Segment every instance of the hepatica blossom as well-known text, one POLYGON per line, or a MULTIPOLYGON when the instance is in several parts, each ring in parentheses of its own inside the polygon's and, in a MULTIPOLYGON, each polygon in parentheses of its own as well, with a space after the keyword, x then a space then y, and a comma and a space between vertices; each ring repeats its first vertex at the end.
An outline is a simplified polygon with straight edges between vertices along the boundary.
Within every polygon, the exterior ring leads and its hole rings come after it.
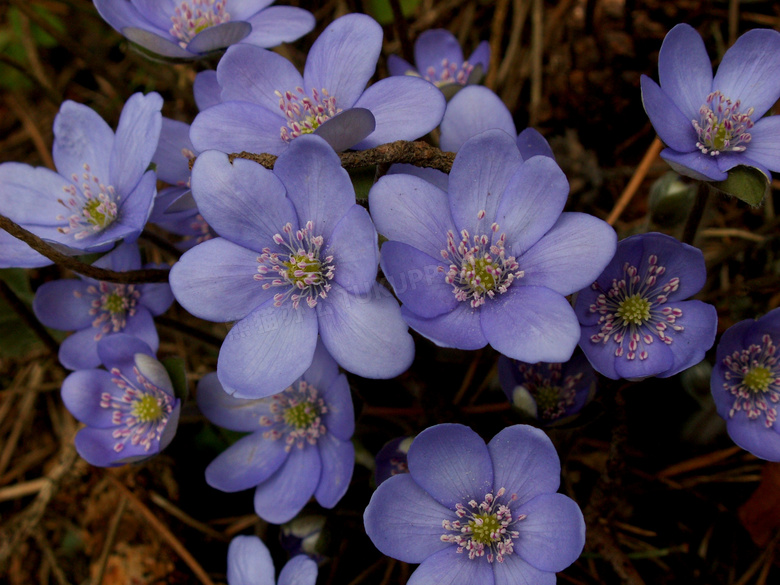
POLYGON ((439 91, 421 79, 395 77, 381 80, 365 89, 374 72, 382 44, 382 29, 372 18, 359 14, 349 14, 336 20, 325 29, 310 50, 302 77, 289 61, 277 54, 244 44, 236 45, 228 50, 217 67, 217 78, 221 89, 221 103, 202 111, 192 123, 191 139, 198 150, 215 149, 225 152, 249 152, 281 154, 297 136, 312 133, 321 134, 337 151, 351 148, 364 149, 401 139, 410 140, 423 136, 438 125, 444 112, 445 100, 439 91))
MULTIPOLYGON (((146 223, 156 191, 156 177, 154 171, 147 171, 160 134, 162 98, 155 92, 145 96, 139 93, 130 97, 122 111, 116 135, 92 108, 70 101, 63 102, 54 124, 53 158, 58 172, 12 162, 0 164, 0 212, 40 237, 74 253, 106 251, 118 240, 134 241, 146 223)), ((49 260, 4 231, 0 231, 0 267, 33 267, 51 264, 49 260)))
POLYGON ((304 374, 289 387, 274 396, 258 399, 240 399, 227 394, 214 374, 206 375, 199 384, 197 396, 199 408, 210 421, 233 431, 252 432, 231 446, 211 463, 206 470, 206 481, 213 487, 226 492, 255 488, 254 504, 256 513, 268 522, 280 524, 288 521, 298 513, 313 495, 323 507, 333 508, 349 487, 354 464, 354 449, 350 440, 354 430, 354 411, 346 377, 338 372, 338 365, 319 343, 311 365, 304 374))
POLYGON ((414 44, 415 66, 395 55, 389 55, 388 60, 388 68, 391 75, 396 76, 406 75, 419 76, 434 84, 449 96, 465 85, 479 83, 488 69, 490 58, 490 47, 488 41, 482 41, 471 55, 465 61, 460 45, 454 35, 445 29, 434 29, 423 32, 414 44))
POLYGON ((313 29, 315 22, 312 14, 300 8, 284 6, 268 7, 274 0, 93 0, 98 12, 113 28, 141 47, 159 56, 180 59, 194 59, 239 42, 247 43, 261 47, 272 47, 284 42, 294 41, 313 29))
POLYGON ((714 306, 695 300, 686 300, 701 289, 707 279, 702 251, 659 232, 628 237, 619 243, 615 257, 592 285, 579 293, 575 307, 582 329, 580 345, 594 368, 611 379, 636 379, 652 376, 669 377, 701 361, 705 353, 714 343, 717 325, 717 314, 714 306))
POLYGON ((63 381, 62 392, 63 402, 72 415, 87 426, 79 431, 75 438, 75 445, 79 454, 92 465, 104 467, 116 466, 145 459, 158 453, 170 443, 176 431, 180 409, 180 400, 174 396, 171 380, 163 365, 155 357, 151 349, 142 341, 125 333, 98 342, 98 353, 106 370, 80 370, 72 373, 63 381))
POLYGON ((695 29, 686 24, 678 24, 668 33, 662 45, 659 57, 660 86, 646 76, 641 78, 642 96, 645 109, 657 133, 666 146, 660 155, 679 173, 705 181, 721 181, 727 179, 727 172, 738 165, 755 166, 771 179, 769 171, 780 171, 780 116, 763 117, 780 96, 780 33, 767 29, 752 30, 742 35, 725 54, 714 77, 703 40, 695 29))
POLYGON ((420 564, 408 581, 409 585, 456 583, 464 585, 486 585, 509 583, 529 583, 551 585, 556 582, 555 572, 563 570, 577 559, 585 543, 585 525, 582 514, 574 500, 556 492, 560 482, 560 463, 552 443, 542 431, 526 425, 517 425, 503 429, 487 444, 469 428, 455 424, 440 424, 425 430, 415 438, 408 452, 409 473, 393 476, 382 483, 374 493, 364 515, 366 532, 380 552, 404 562, 420 564))
POLYGON ((277 161, 272 172, 249 160, 237 159, 231 164, 226 155, 212 150, 199 155, 193 169, 193 194, 203 218, 221 237, 204 242, 185 253, 172 270, 170 280, 175 297, 192 314, 211 321, 237 321, 220 349, 217 373, 226 391, 248 399, 271 395, 292 384, 310 366, 319 334, 329 353, 348 371, 371 378, 393 377, 406 370, 413 358, 414 346, 395 299, 376 282, 378 255, 376 231, 366 211, 355 203, 354 189, 335 152, 318 136, 306 136, 295 141, 277 161))
POLYGON ((716 360, 711 379, 711 390, 719 415, 726 420, 728 433, 735 443, 758 457, 772 461, 780 461, 780 427, 777 423, 780 394, 780 362, 776 348, 780 342, 780 309, 775 309, 759 319, 742 321, 725 331, 717 347, 716 360))
POLYGON ((594 371, 583 354, 578 354, 566 363, 544 363, 530 364, 500 356, 498 364, 498 369, 501 386, 510 401, 518 410, 542 424, 546 425, 558 422, 578 413, 589 400, 595 381, 594 371))
MULTIPOLYGON (((101 363, 97 348, 100 340, 120 333, 132 335, 144 341, 154 353, 158 350, 159 338, 152 318, 166 311, 174 300, 168 283, 125 284, 104 282, 84 277, 78 279, 64 279, 47 282, 39 287, 33 301, 33 309, 37 317, 44 325, 55 329, 76 331, 60 344, 59 357, 61 364, 69 369, 74 370, 98 367, 101 363)), ((141 258, 137 245, 125 243, 96 261, 95 266, 117 271, 141 269, 141 258)))
POLYGON ((604 222, 583 213, 561 213, 568 194, 568 184, 561 169, 547 156, 533 156, 524 162, 513 137, 499 130, 489 130, 467 141, 457 153, 449 178, 449 194, 418 177, 399 174, 385 176, 370 190, 370 207, 379 232, 389 239, 382 247, 381 266, 403 304, 402 314, 411 327, 441 346, 476 349, 488 344, 507 356, 533 363, 540 361, 564 361, 570 358, 580 334, 575 314, 565 297, 593 280, 614 255, 616 233, 604 222))
POLYGON ((227 570, 227 579, 228 585, 315 585, 318 572, 317 563, 304 555, 295 556, 284 565, 277 580, 274 579, 274 565, 270 553, 264 543, 257 536, 237 536, 231 542, 228 549, 227 570))
POLYGON ((374 478, 377 486, 390 477, 399 474, 408 472, 407 458, 407 454, 414 437, 404 436, 392 440, 385 444, 376 455, 375 462, 374 478))

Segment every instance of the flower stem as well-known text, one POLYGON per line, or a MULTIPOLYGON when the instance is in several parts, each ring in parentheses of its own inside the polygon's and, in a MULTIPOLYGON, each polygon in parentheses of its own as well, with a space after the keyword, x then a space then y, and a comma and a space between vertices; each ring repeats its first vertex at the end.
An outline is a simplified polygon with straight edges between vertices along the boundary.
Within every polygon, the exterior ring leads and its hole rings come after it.
POLYGON ((698 187, 697 194, 685 225, 681 241, 684 243, 692 245, 704 212, 711 189, 710 183, 701 181, 698 187))

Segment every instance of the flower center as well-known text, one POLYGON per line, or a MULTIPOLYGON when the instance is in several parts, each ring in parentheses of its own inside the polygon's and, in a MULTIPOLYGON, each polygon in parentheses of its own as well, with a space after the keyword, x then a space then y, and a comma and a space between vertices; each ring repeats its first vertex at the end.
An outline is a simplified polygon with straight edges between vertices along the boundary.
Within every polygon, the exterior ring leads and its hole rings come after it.
POLYGON ((537 403, 538 409, 543 412, 550 411, 557 409, 560 399, 560 387, 550 386, 542 386, 544 387, 537 388, 533 395, 537 403))
POLYGON ((79 240, 102 231, 116 220, 118 212, 117 202, 121 198, 116 195, 114 187, 100 182, 99 178, 91 174, 89 165, 85 163, 83 167, 85 172, 80 176, 74 173, 71 177, 73 184, 63 187, 66 196, 57 201, 69 210, 69 215, 60 214, 55 217, 59 221, 67 221, 68 225, 57 228, 58 232, 64 234, 69 234, 73 232, 74 239, 79 240))
POLYGON ((311 96, 307 95, 302 87, 296 87, 294 91, 287 91, 283 93, 278 90, 274 92, 279 99, 279 107, 287 121, 286 126, 281 127, 280 136, 286 143, 301 135, 312 133, 323 123, 343 110, 336 107, 336 96, 330 96, 326 89, 322 87, 321 92, 316 89, 311 89, 311 96))
MULTIPOLYGON (((453 286, 453 292, 457 300, 470 302, 471 307, 475 308, 484 304, 486 298, 493 298, 497 292, 503 295, 516 278, 522 278, 524 274, 513 256, 507 256, 505 248, 506 236, 502 233, 497 239, 492 236, 500 230, 498 224, 493 223, 491 227, 492 235, 476 235, 472 238, 467 230, 462 230, 457 246, 455 234, 449 230, 447 234, 447 249, 441 251, 442 258, 451 262, 444 281, 453 286)), ((478 219, 484 219, 485 210, 479 212, 478 219)), ((438 272, 444 272, 445 268, 439 265, 438 272)))
POLYGON ((620 302, 616 314, 626 322, 636 325, 641 325, 650 319, 650 309, 651 305, 649 301, 638 294, 636 294, 627 298, 620 302))
POLYGON ((121 452, 129 441, 131 445, 142 445, 145 451, 149 451, 156 440, 158 442, 176 404, 177 400, 153 384, 143 376, 138 368, 134 366, 135 382, 126 377, 116 368, 111 370, 112 382, 123 391, 121 397, 117 398, 106 392, 101 393, 99 407, 112 410, 112 423, 116 427, 111 435, 116 441, 113 446, 114 452, 121 452))
MULTIPOLYGON (((441 535, 441 541, 456 544, 458 553, 468 552, 469 560, 485 556, 490 564, 494 561, 503 562, 505 557, 513 553, 514 539, 519 538, 519 532, 509 529, 516 523, 524 519, 526 515, 520 515, 513 519, 511 510, 508 506, 498 503, 498 499, 505 495, 506 491, 503 487, 494 495, 488 492, 480 504, 475 500, 469 501, 467 505, 456 504, 455 514, 458 519, 454 521, 442 520, 442 526, 447 532, 441 535)), ((518 497, 513 494, 510 499, 514 500, 518 497)))
POLYGON ((321 257, 320 253, 323 245, 323 236, 312 236, 313 223, 308 221, 305 228, 294 232, 290 223, 286 224, 282 230, 288 239, 278 233, 273 237, 275 243, 285 251, 281 253, 273 251, 269 248, 264 248, 261 255, 257 257, 258 267, 254 279, 258 281, 267 281, 262 286, 264 290, 274 287, 285 287, 288 291, 274 295, 274 305, 279 307, 289 298, 292 302, 292 306, 297 309, 301 299, 305 298, 309 307, 314 308, 317 303, 317 298, 326 298, 335 269, 332 256, 321 257))
MULTIPOLYGON (((90 304, 89 314, 95 317, 92 322, 92 326, 98 330, 95 335, 95 341, 99 340, 104 334, 120 332, 126 327, 128 318, 136 314, 136 308, 142 292, 133 285, 115 284, 100 281, 98 284, 87 286, 86 293, 94 297, 90 304)), ((73 296, 80 297, 81 293, 75 290, 73 296)))
POLYGON ((179 45, 185 49, 193 37, 207 28, 230 21, 230 14, 226 12, 227 0, 182 0, 181 4, 175 8, 174 14, 171 18, 172 26, 169 31, 172 36, 179 40, 179 45))
POLYGON ((465 86, 474 67, 465 60, 460 66, 456 63, 444 58, 441 63, 441 69, 438 73, 433 66, 429 66, 426 71, 424 78, 438 87, 441 87, 450 84, 456 83, 465 86))
POLYGON ((528 364, 520 362, 516 362, 520 376, 520 383, 531 395, 536 403, 538 418, 550 421, 560 418, 566 411, 567 407, 574 404, 577 386, 585 375, 581 372, 566 376, 562 375, 563 363, 548 363, 528 364))
POLYGON ((263 432, 263 437, 272 440, 285 439, 285 450, 289 452, 293 445, 302 450, 306 443, 315 445, 320 437, 325 435, 327 429, 322 422, 322 415, 328 412, 328 407, 319 395, 318 390, 303 380, 299 381, 282 392, 264 400, 270 402, 270 416, 266 415, 261 416, 259 420, 260 425, 271 429, 263 432))
POLYGON ((721 362, 726 367, 724 389, 735 399, 728 415, 732 418, 742 410, 750 420, 757 420, 763 415, 766 428, 772 427, 777 417, 777 404, 780 400, 780 365, 776 356, 777 348, 769 335, 765 334, 760 345, 754 344, 745 349, 735 351, 721 362))
POLYGON ((685 328, 675 322, 684 315, 681 309, 670 307, 661 307, 668 302, 668 295, 679 289, 680 277, 660 279, 666 272, 666 267, 658 265, 657 255, 649 255, 646 266, 641 275, 638 268, 626 262, 623 268, 623 279, 613 279, 610 290, 604 291, 597 282, 593 283, 592 288, 601 292, 594 303, 589 306, 589 312, 601 314, 598 323, 601 327, 600 331, 590 337, 591 343, 607 343, 611 338, 617 346, 615 352, 616 357, 625 356, 629 360, 637 359, 644 360, 649 356, 648 347, 657 338, 669 346, 673 341, 673 337, 669 335, 670 330, 679 333, 685 328))
POLYGON ((700 121, 693 120, 692 123, 697 132, 699 140, 696 145, 702 153, 716 156, 723 152, 741 152, 746 150, 746 145, 751 139, 749 131, 754 125, 751 118, 755 108, 750 108, 744 113, 740 112, 741 104, 740 100, 733 102, 727 98, 719 90, 709 94, 699 111, 700 121))

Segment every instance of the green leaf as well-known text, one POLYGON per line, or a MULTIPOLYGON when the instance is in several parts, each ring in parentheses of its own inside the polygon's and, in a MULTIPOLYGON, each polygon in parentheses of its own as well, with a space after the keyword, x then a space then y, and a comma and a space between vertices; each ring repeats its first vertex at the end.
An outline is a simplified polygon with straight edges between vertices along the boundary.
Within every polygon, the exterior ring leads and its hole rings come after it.
MULTIPOLYGON (((368 7, 368 11, 381 25, 391 24, 394 20, 394 15, 389 0, 369 0, 368 7)), ((419 5, 420 0, 400 0, 402 12, 405 17, 411 16, 419 5)))
POLYGON ((765 174, 757 168, 744 165, 740 165, 729 171, 727 179, 723 181, 713 183, 713 187, 729 195, 731 195, 747 203, 752 206, 757 206, 761 203, 768 191, 769 187, 769 181, 765 174))
POLYGON ((173 385, 174 395, 183 402, 188 398, 188 387, 186 378, 185 363, 182 357, 172 356, 160 360, 170 377, 173 385))

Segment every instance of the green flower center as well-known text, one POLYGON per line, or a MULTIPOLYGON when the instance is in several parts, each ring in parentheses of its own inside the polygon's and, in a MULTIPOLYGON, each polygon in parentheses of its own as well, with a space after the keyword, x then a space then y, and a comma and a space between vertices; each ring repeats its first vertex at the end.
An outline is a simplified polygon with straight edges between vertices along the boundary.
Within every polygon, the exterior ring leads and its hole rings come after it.
POLYGON ((497 532, 503 527, 497 518, 495 513, 474 514, 474 519, 469 520, 468 524, 471 529, 471 536, 473 540, 483 545, 488 545, 503 539, 503 537, 497 532), (481 519, 481 525, 479 522, 481 519))
POLYGON ((536 389, 534 393, 534 397, 537 404, 537 408, 539 412, 545 412, 551 410, 557 410, 560 400, 560 388, 553 386, 543 386, 536 389))
POLYGON ((298 429, 303 429, 308 427, 314 422, 318 415, 315 408, 309 403, 302 403, 289 407, 284 413, 284 422, 289 425, 298 429))
POLYGON ((298 254, 296 255, 291 255, 289 261, 283 263, 287 270, 286 275, 287 279, 295 286, 301 290, 309 286, 315 286, 323 284, 322 267, 320 261, 304 254, 298 254))
POLYGON ((472 269, 473 275, 469 280, 469 284, 474 292, 483 292, 492 291, 496 286, 496 279, 494 275, 496 268, 491 258, 477 258, 472 269))
POLYGON ((127 308, 127 300, 125 296, 116 292, 106 295, 102 308, 102 309, 112 314, 124 314, 127 308))
POLYGON ((750 369, 743 379, 743 384, 748 388, 755 393, 762 393, 766 391, 771 383, 774 379, 774 376, 771 370, 765 367, 756 366, 750 369))
POLYGON ((621 301, 616 314, 626 322, 635 325, 642 325, 651 318, 650 309, 651 303, 639 294, 635 294, 621 301))
POLYGON ((140 422, 144 423, 154 421, 160 418, 162 414, 162 409, 159 404, 157 399, 152 394, 144 394, 142 398, 136 400, 132 410, 132 415, 140 422))
POLYGON ((87 222, 96 227, 100 228, 104 228, 108 225, 113 222, 114 218, 108 213, 104 211, 106 207, 104 202, 98 199, 90 199, 84 206, 83 211, 87 222))

